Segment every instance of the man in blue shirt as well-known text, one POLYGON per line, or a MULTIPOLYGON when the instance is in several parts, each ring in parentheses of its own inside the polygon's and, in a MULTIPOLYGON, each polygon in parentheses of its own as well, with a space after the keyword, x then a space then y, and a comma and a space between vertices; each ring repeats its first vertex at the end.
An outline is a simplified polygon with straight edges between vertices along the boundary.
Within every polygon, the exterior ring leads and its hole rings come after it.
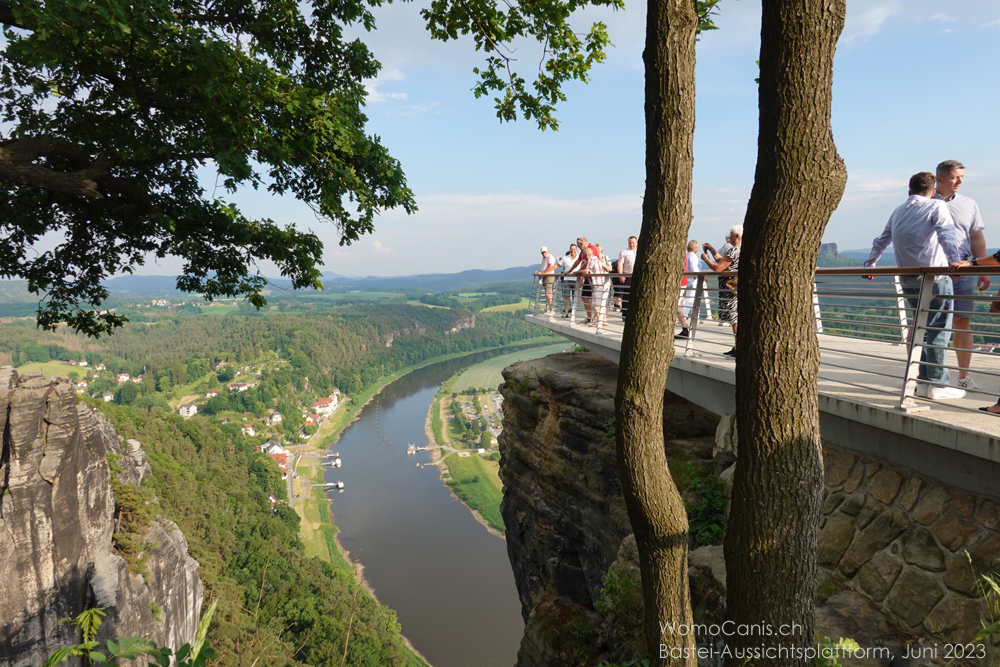
MULTIPOLYGON (((909 198, 893 211, 882 234, 873 241, 872 251, 864 265, 867 269, 873 267, 889 244, 893 245, 898 267, 938 266, 945 267, 962 258, 956 241, 954 221, 946 204, 942 200, 930 198, 934 195, 935 176, 928 172, 921 172, 911 177, 909 183, 909 198)), ((917 395, 937 400, 963 398, 965 390, 949 387, 949 370, 944 367, 952 325, 952 304, 953 284, 949 275, 935 277, 933 292, 946 298, 932 299, 921 354, 921 363, 918 376, 917 395)), ((916 308, 921 282, 920 276, 902 276, 901 282, 911 307, 916 308)))

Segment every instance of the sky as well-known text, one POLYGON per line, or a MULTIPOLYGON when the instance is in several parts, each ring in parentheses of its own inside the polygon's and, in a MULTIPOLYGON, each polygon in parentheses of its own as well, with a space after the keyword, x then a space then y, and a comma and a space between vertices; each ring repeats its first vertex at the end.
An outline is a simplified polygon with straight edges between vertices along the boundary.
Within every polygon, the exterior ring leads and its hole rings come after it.
MULTIPOLYGON (((418 13, 425 0, 376 8, 377 30, 363 37, 384 68, 368 85, 368 128, 402 164, 419 209, 415 215, 390 209, 375 219, 376 232, 344 248, 333 226, 320 224, 302 203, 252 191, 229 196, 249 214, 312 229, 324 242, 324 269, 343 276, 402 275, 522 266, 538 262, 541 244, 561 255, 580 234, 615 254, 639 231, 644 180, 643 72, 641 59, 646 4, 626 1, 625 11, 587 10, 574 23, 582 31, 595 19, 607 22, 613 44, 606 62, 595 67, 588 84, 574 82, 565 88, 568 99, 557 110, 560 130, 542 132, 530 121, 499 123, 491 99, 474 99, 475 67, 483 62, 469 39, 446 43, 431 42, 418 13)), ((835 142, 850 172, 846 192, 823 237, 843 250, 867 248, 882 229, 891 210, 905 199, 908 176, 919 171, 932 171, 939 161, 956 158, 967 166, 962 192, 978 201, 984 217, 988 245, 1000 246, 1000 233, 990 231, 1000 219, 1000 125, 996 121, 1000 100, 996 62, 1000 62, 1000 3, 993 0, 848 0, 847 20, 835 59, 833 117, 835 142)), ((716 20, 719 30, 702 34, 697 53, 697 93, 692 238, 720 245, 726 229, 743 221, 756 161, 757 114, 756 63, 759 54, 760 0, 723 0, 716 20)), ((518 60, 527 71, 538 65, 539 47, 526 43, 517 45, 518 60)), ((140 274, 177 273, 181 263, 168 259, 142 267, 140 274)))

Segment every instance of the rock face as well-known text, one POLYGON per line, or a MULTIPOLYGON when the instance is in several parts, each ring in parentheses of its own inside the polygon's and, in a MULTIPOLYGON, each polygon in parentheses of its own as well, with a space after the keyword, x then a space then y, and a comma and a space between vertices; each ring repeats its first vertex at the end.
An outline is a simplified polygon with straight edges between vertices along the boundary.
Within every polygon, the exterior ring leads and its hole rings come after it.
MULTIPOLYGON (((616 560, 624 539, 632 533, 621 489, 613 437, 614 397, 618 366, 593 354, 557 354, 545 358, 513 365, 504 370, 504 429, 498 440, 501 457, 500 475, 505 487, 501 510, 507 528, 506 540, 526 624, 517 667, 556 667, 594 663, 609 650, 603 631, 603 618, 594 608, 606 572, 616 560)), ((676 438, 713 434, 718 418, 677 398, 677 404, 666 406, 668 433, 676 438)), ((713 448, 711 436, 700 443, 707 453, 713 448)), ((668 446, 676 447, 685 441, 674 439, 668 446)))
MULTIPOLYGON (((526 625, 517 667, 592 665, 614 653, 605 618, 595 609, 604 576, 626 550, 631 531, 618 474, 611 423, 618 366, 590 354, 561 354, 513 365, 504 370, 504 429, 499 439, 504 497, 501 508, 507 530, 507 545, 526 625)), ((968 642, 983 625, 982 601, 976 597, 979 573, 994 571, 1000 560, 1000 505, 993 499, 962 493, 897 465, 893 466, 824 446, 825 496, 817 553, 823 576, 838 590, 818 612, 817 631, 822 635, 865 638, 884 646, 901 646, 900 632, 944 642, 968 642)), ((717 417, 669 394, 664 401, 667 460, 703 455, 696 435, 716 433, 718 440, 708 439, 707 451, 715 456, 717 472, 738 453, 734 421, 717 417)), ((696 622, 724 619, 725 568, 720 547, 704 547, 688 556, 696 622)), ((720 476, 731 479, 732 467, 720 476)))
POLYGON ((18 376, 13 367, 0 367, 0 426, 3 436, 0 452, 0 667, 41 664, 55 649, 79 641, 70 625, 58 623, 90 607, 104 607, 107 615, 101 627, 100 639, 139 635, 175 648, 194 639, 203 597, 198 565, 188 554, 186 541, 175 526, 152 525, 146 577, 130 574, 126 562, 111 548, 116 516, 108 460, 109 452, 121 457, 121 481, 139 485, 150 468, 137 441, 122 444, 108 421, 77 404, 73 385, 65 378, 49 379, 36 372, 18 376))

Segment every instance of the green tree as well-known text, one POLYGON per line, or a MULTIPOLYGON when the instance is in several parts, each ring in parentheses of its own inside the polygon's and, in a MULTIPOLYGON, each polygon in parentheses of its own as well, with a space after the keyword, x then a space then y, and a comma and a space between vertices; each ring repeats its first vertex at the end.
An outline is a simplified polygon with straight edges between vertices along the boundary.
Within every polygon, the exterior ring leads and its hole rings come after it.
POLYGON ((147 255, 179 255, 187 261, 177 288, 211 297, 244 295, 252 306, 263 306, 265 279, 254 270, 255 260, 272 260, 296 287, 318 287, 322 244, 314 234, 245 217, 238 208, 202 188, 197 171, 210 163, 225 194, 247 185, 298 197, 339 230, 343 245, 372 230, 374 215, 386 208, 416 209, 399 164, 365 128, 363 80, 376 76, 380 65, 361 42, 342 38, 345 25, 375 26, 368 3, 360 1, 299 3, 292 0, 228 0, 222 5, 202 0, 134 4, 111 0, 83 4, 66 0, 0 0, 0 21, 5 45, 0 61, 0 202, 5 221, 0 230, 0 273, 27 279, 30 290, 47 294, 38 311, 38 324, 50 330, 63 321, 92 336, 108 332, 125 320, 119 313, 91 310, 109 296, 100 281, 114 273, 131 270, 147 255), (46 233, 61 233, 67 240, 43 255, 28 252, 33 243, 46 233))
POLYGON ((115 391, 114 402, 119 405, 132 405, 140 395, 140 389, 138 385, 130 382, 128 382, 115 391))
POLYGON ((490 431, 484 430, 480 435, 480 443, 481 447, 489 449, 492 445, 492 435, 490 431))

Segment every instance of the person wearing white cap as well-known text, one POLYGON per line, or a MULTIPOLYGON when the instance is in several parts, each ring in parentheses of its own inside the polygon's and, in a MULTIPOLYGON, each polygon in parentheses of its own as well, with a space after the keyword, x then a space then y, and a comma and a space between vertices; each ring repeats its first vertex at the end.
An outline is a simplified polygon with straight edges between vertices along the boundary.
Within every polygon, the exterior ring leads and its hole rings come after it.
POLYGON ((542 260, 540 270, 535 272, 534 275, 542 276, 542 283, 544 287, 547 304, 546 313, 553 314, 553 291, 555 280, 554 272, 557 265, 556 259, 550 255, 546 246, 541 247, 542 260))

